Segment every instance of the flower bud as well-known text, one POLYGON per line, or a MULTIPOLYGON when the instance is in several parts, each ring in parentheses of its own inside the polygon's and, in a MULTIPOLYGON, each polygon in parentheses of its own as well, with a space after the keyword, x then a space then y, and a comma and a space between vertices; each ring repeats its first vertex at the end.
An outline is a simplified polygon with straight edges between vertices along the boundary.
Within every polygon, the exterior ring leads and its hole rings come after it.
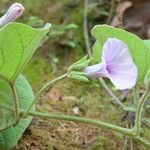
POLYGON ((72 71, 71 71, 68 76, 68 77, 85 83, 90 83, 90 80, 84 75, 86 74, 82 72, 72 71))
POLYGON ((0 18, 0 27, 3 26, 8 23, 11 22, 15 21, 17 18, 21 17, 25 9, 22 5, 23 4, 18 3, 14 3, 8 10, 5 15, 0 18))

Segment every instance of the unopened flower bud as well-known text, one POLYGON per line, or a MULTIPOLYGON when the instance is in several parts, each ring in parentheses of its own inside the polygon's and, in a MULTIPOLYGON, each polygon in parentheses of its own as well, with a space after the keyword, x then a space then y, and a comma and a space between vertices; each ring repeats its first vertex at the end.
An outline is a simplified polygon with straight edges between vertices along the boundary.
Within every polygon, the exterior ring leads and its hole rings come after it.
POLYGON ((23 4, 18 3, 14 3, 14 4, 10 6, 10 7, 6 13, 5 15, 0 18, 0 27, 3 26, 8 23, 11 22, 15 21, 17 18, 21 17, 25 9, 22 5, 23 4))

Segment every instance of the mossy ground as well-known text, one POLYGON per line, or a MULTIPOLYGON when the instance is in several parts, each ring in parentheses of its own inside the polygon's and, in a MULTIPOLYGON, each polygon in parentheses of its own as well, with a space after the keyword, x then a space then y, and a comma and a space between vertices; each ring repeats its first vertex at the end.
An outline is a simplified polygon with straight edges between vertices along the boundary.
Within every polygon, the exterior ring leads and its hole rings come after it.
MULTIPOLYGON (((24 149, 23 150, 33 149, 38 150, 85 150, 83 149, 92 150, 121 150, 124 145, 124 141, 125 137, 123 135, 114 132, 107 129, 95 126, 78 123, 62 121, 51 120, 47 119, 45 120, 38 118, 34 118, 30 126, 25 133, 22 138, 19 142, 15 149, 18 150, 24 149)), ((42 96, 37 105, 37 109, 43 111, 52 113, 65 114, 89 117, 113 123, 124 127, 126 123, 122 121, 123 111, 111 102, 111 99, 102 88, 99 88, 88 85, 82 84, 76 81, 73 81, 69 79, 64 79, 63 81, 59 82, 50 89, 42 96), (78 112, 73 112, 74 108, 78 108, 78 112)), ((55 74, 51 73, 52 69, 51 65, 43 55, 43 58, 40 54, 41 49, 33 58, 29 64, 25 69, 25 73, 24 73, 29 80, 35 91, 37 91, 46 80, 51 80, 57 76, 63 74, 67 70, 67 66, 73 62, 76 56, 75 52, 68 52, 68 57, 70 58, 66 64, 62 61, 66 56, 60 52, 56 54, 59 59, 58 65, 56 66, 57 70, 55 74), (38 72, 38 74, 35 73, 38 72)), ((146 149, 141 145, 133 141, 133 145, 136 150, 146 149)), ((144 129, 147 131, 149 129, 144 129)))
MULTIPOLYGON (((51 22, 52 24, 75 23, 80 27, 73 31, 68 32, 60 38, 50 39, 41 47, 37 51, 25 69, 24 74, 31 84, 35 93, 47 80, 51 80, 66 72, 68 66, 85 55, 85 45, 83 35, 82 17, 83 11, 83 3, 79 0, 63 0, 59 1, 55 0, 32 0, 28 1, 22 0, 18 0, 24 4, 26 8, 26 12, 20 21, 26 23, 28 20, 29 16, 37 16, 47 22, 51 22), (62 44, 62 40, 65 39, 72 38, 76 46, 74 49, 62 44), (56 59, 59 61, 52 61, 52 59, 56 59)), ((15 150, 122 150, 124 146, 124 136, 104 128, 79 123, 51 120, 45 120, 38 118, 34 118, 31 124, 15 148, 15 150)), ((121 120, 124 114, 124 112, 110 101, 111 99, 102 88, 97 88, 67 79, 65 79, 55 85, 42 96, 37 105, 37 109, 53 113, 85 116, 109 122, 122 126, 127 124, 121 120), (77 108, 77 112, 73 110, 77 108)), ((99 14, 103 7, 100 6, 101 10, 93 9, 93 15, 89 16, 90 26, 106 21, 106 16, 99 14), (96 16, 100 15, 99 19, 96 16), (92 20, 93 16, 96 18, 92 20)), ((141 145, 133 141, 134 150, 144 150, 145 148, 141 145)), ((5 0, 4 4, 9 4, 13 2, 5 0)), ((145 128, 148 137, 149 130, 145 128)))

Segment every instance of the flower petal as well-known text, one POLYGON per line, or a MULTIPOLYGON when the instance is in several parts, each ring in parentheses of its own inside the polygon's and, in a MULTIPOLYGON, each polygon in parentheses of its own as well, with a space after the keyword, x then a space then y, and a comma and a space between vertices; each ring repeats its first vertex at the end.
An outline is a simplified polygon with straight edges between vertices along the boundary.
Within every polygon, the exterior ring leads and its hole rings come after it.
POLYGON ((95 78, 102 76, 100 77, 108 77, 108 72, 106 68, 106 64, 102 63, 101 63, 94 65, 90 66, 85 69, 85 74, 86 72, 87 76, 95 78))
POLYGON ((104 43, 102 55, 102 60, 108 64, 108 65, 114 63, 121 63, 128 62, 132 61, 132 59, 129 53, 127 45, 122 42, 121 40, 114 38, 110 38, 104 43))
POLYGON ((127 45, 120 40, 115 38, 109 38, 104 44, 103 48, 102 57, 102 62, 96 65, 91 66, 86 68, 85 72, 86 72, 88 76, 93 77, 106 77, 110 79, 112 83, 116 86, 116 88, 121 90, 126 89, 130 89, 136 84, 137 74, 137 68, 132 59, 128 50, 128 49, 127 45))
POLYGON ((117 64, 113 66, 110 67, 112 67, 111 69, 111 73, 109 77, 109 78, 111 81, 116 87, 116 88, 121 90, 126 89, 130 89, 135 85, 137 77, 137 69, 134 63, 132 62, 128 63, 120 64, 117 64))
POLYGON ((130 89, 135 85, 137 77, 137 69, 129 53, 127 45, 122 42, 121 40, 114 38, 110 38, 104 43, 102 57, 102 61, 106 63, 107 65, 107 69, 109 73, 109 78, 111 81, 116 87, 116 88, 121 90, 126 89, 130 89))

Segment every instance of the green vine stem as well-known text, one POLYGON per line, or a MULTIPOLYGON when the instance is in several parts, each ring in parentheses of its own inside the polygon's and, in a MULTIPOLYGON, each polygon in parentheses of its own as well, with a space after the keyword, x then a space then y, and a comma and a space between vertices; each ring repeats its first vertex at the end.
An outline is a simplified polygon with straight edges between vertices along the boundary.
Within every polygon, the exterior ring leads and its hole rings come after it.
POLYGON ((14 108, 15 112, 14 110, 16 121, 20 120, 19 119, 19 112, 20 114, 19 109, 19 102, 17 93, 15 84, 11 83, 13 84, 10 84, 12 91, 14 103, 15 110, 14 108))
POLYGON ((25 118, 28 114, 30 110, 31 110, 33 106, 37 101, 40 96, 50 87, 55 83, 64 79, 68 76, 68 73, 65 74, 51 81, 49 81, 39 90, 35 96, 34 100, 32 102, 27 109, 26 112, 25 111, 23 117, 25 118))
POLYGON ((144 139, 140 137, 136 137, 135 140, 141 143, 147 147, 150 148, 150 142, 149 142, 144 139))
POLYGON ((115 102, 124 110, 126 110, 126 107, 118 98, 111 90, 107 85, 103 79, 101 78, 99 78, 99 80, 103 87, 109 95, 113 98, 114 102, 115 102))
MULTIPOLYGON (((81 117, 73 116, 58 114, 45 113, 34 111, 30 111, 28 114, 28 115, 36 117, 40 117, 44 118, 55 119, 69 121, 84 123, 91 124, 107 128, 121 133, 127 135, 132 136, 132 130, 130 129, 125 128, 121 127, 108 123, 104 122, 89 118, 81 117)), ((21 114, 23 114, 27 111, 25 110, 21 110, 21 114)))
POLYGON ((146 90, 140 99, 136 108, 135 115, 135 121, 134 132, 135 136, 138 136, 140 134, 141 126, 141 118, 143 106, 145 102, 146 101, 150 94, 149 89, 146 89, 146 90))
MULTIPOLYGON (((144 139, 140 137, 135 137, 133 134, 133 130, 131 129, 129 129, 121 127, 108 123, 93 119, 89 118, 73 116, 57 114, 46 113, 34 111, 31 111, 27 114, 34 117, 41 117, 47 119, 47 118, 52 119, 68 121, 78 122, 81 123, 85 123, 94 125, 107 128, 108 129, 110 129, 117 132, 121 133, 125 135, 132 136, 130 137, 137 141, 150 148, 150 143, 144 139)), ((20 114, 21 113, 23 116, 26 111, 27 110, 21 110, 20 114)))
POLYGON ((37 100, 40 95, 49 87, 54 83, 55 83, 67 77, 68 73, 65 74, 49 82, 41 88, 37 94, 36 95, 34 100, 31 104, 27 111, 25 110, 21 110, 20 114, 24 117, 27 115, 33 116, 36 117, 40 117, 44 118, 55 119, 69 121, 84 123, 95 125, 107 128, 112 130, 123 134, 126 135, 130 136, 135 140, 139 142, 148 147, 150 147, 150 143, 144 139, 140 137, 139 136, 141 128, 141 118, 142 110, 143 106, 149 95, 150 94, 148 89, 144 92, 143 96, 140 98, 137 106, 135 112, 135 126, 131 129, 120 127, 119 126, 108 123, 93 119, 89 118, 73 116, 57 114, 45 113, 34 111, 30 111, 32 107, 37 100))
MULTIPOLYGON (((133 137, 133 139, 134 139, 140 142, 146 146, 150 147, 150 143, 144 140, 143 138, 139 137, 140 132, 141 128, 141 117, 143 106, 149 95, 150 94, 148 89, 147 88, 143 95, 139 100, 137 106, 135 110, 135 126, 131 129, 120 127, 119 126, 108 123, 93 119, 89 118, 72 116, 66 115, 56 114, 44 113, 35 111, 31 111, 31 110, 33 106, 41 95, 42 94, 50 87, 55 83, 64 79, 68 76, 68 71, 67 73, 51 81, 47 82, 38 92, 35 96, 34 100, 33 101, 30 105, 27 110, 20 110, 20 113, 23 117, 26 117, 28 115, 36 117, 40 117, 45 118, 62 120, 69 121, 79 122, 84 123, 91 124, 107 128, 120 133, 133 137)), ((15 106, 16 108, 18 105, 16 102, 17 99, 16 90, 14 86, 12 86, 14 96, 15 106)), ((125 109, 126 107, 123 105, 119 103, 121 107, 125 109)), ((18 111, 19 111, 19 109, 14 109, 18 111)), ((16 114, 17 116, 17 112, 15 110, 16 114)))
MULTIPOLYGON (((52 119, 61 120, 77 122, 81 123, 85 123, 94 125, 107 128, 108 129, 110 129, 117 132, 130 136, 135 140, 150 148, 150 143, 144 139, 140 137, 135 137, 133 134, 133 130, 131 129, 129 129, 117 126, 109 123, 103 122, 102 121, 89 118, 73 116, 57 114, 46 113, 34 111, 31 111, 27 114, 34 117, 39 117, 52 119)), ((26 111, 27 110, 21 110, 21 114, 23 115, 26 111)))

